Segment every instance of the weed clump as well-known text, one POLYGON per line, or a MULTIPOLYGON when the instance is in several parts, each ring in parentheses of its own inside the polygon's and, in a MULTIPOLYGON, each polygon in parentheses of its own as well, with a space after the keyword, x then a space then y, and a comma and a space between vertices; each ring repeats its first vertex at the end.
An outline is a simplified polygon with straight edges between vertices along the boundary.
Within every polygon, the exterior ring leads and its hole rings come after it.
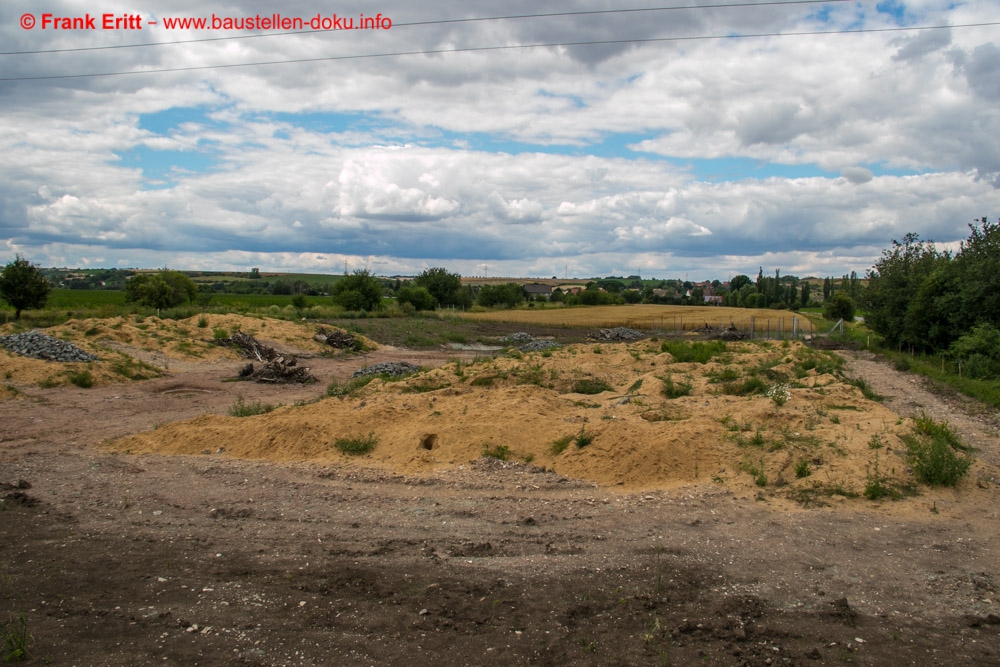
POLYGON ((938 422, 926 415, 915 419, 915 427, 913 433, 901 437, 907 448, 907 460, 918 480, 931 486, 956 486, 960 480, 966 476, 975 459, 969 448, 962 443, 946 422, 938 422))
POLYGON ((668 374, 665 378, 659 378, 663 384, 661 392, 667 399, 674 399, 685 396, 690 395, 692 388, 692 383, 687 379, 681 382, 674 382, 672 375, 668 374))
POLYGON ((669 352, 677 363, 694 362, 705 364, 714 357, 725 354, 728 350, 724 341, 701 342, 677 341, 664 341, 661 345, 661 352, 669 352))
POLYGON ((512 454, 508 445, 498 445, 492 446, 484 443, 483 448, 482 456, 486 458, 492 458, 503 461, 507 461, 510 459, 512 454))
POLYGON ((562 453, 574 439, 574 435, 570 434, 562 437, 554 441, 550 447, 550 454, 557 455, 562 453))
POLYGON ((378 438, 372 432, 365 436, 359 436, 347 438, 339 438, 335 440, 334 446, 343 453, 349 455, 361 455, 371 452, 377 444, 378 438))
POLYGON ((74 385, 81 388, 89 388, 93 386, 93 377, 89 370, 84 369, 74 373, 70 373, 68 376, 69 381, 74 385))
POLYGON ((573 388, 573 393, 589 395, 594 395, 608 391, 612 391, 615 389, 612 386, 603 380, 594 378, 585 378, 574 383, 573 388))
POLYGON ((271 404, 265 404, 258 401, 251 403, 246 403, 242 396, 238 396, 234 404, 229 408, 228 415, 235 417, 246 417, 269 413, 278 407, 271 404))

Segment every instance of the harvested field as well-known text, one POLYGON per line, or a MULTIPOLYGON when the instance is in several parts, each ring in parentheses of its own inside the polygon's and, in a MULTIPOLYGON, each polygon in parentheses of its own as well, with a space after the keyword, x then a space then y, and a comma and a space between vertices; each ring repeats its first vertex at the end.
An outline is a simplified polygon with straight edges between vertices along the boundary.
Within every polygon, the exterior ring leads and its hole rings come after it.
POLYGON ((793 318, 797 318, 799 326, 808 326, 808 319, 793 312, 767 309, 751 309, 709 306, 680 306, 639 304, 630 305, 501 310, 485 312, 454 313, 459 317, 476 320, 506 323, 521 323, 533 325, 610 328, 622 326, 643 330, 662 330, 673 331, 702 329, 707 325, 716 328, 725 328, 732 324, 741 329, 749 329, 752 317, 759 332, 770 326, 771 331, 777 331, 779 326, 787 333, 792 332, 793 318))

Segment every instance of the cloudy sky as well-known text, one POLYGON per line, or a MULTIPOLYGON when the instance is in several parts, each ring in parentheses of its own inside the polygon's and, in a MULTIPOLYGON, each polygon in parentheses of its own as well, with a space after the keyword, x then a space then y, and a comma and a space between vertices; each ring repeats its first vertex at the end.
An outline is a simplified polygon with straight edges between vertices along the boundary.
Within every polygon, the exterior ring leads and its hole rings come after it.
POLYGON ((366 267, 386 276, 441 265, 464 275, 581 276, 639 273, 645 277, 723 278, 764 268, 802 276, 864 272, 887 245, 910 231, 946 244, 966 238, 973 219, 1000 213, 1000 4, 985 0, 934 0, 756 4, 729 0, 675 0, 527 2, 248 0, 3 0, 0 11, 0 262, 21 254, 42 265, 324 272, 366 267), (166 19, 269 17, 276 12, 287 18, 389 16, 391 29, 277 34, 282 30, 170 30, 166 19), (43 16, 95 18, 95 29, 56 29, 43 16), (141 17, 141 29, 102 30, 102 15, 141 17))

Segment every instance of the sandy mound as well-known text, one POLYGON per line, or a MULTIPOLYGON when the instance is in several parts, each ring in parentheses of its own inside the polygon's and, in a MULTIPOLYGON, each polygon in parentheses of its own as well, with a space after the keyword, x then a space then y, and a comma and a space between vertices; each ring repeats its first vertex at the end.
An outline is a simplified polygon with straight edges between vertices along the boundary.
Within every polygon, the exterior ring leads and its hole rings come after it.
MULTIPOLYGON (((9 383, 54 386, 69 384, 72 377, 86 371, 95 385, 161 376, 164 363, 168 359, 183 360, 199 359, 210 360, 239 358, 236 349, 219 347, 214 342, 215 330, 222 330, 227 334, 240 330, 279 350, 319 354, 337 351, 312 339, 319 326, 314 323, 290 321, 230 314, 205 314, 181 320, 160 319, 155 317, 131 317, 72 319, 63 324, 42 330, 47 335, 69 341, 88 352, 98 355, 101 361, 93 363, 59 363, 18 356, 0 348, 0 377, 9 383)), ((366 348, 377 349, 377 344, 361 337, 366 348)), ((0 334, 13 332, 13 324, 0 328, 0 334)), ((0 400, 6 397, 0 392, 0 400)))
POLYGON ((246 418, 205 416, 120 440, 111 446, 118 451, 182 454, 225 453, 230 456, 278 460, 353 461, 417 474, 470 462, 488 450, 605 485, 632 488, 665 487, 693 481, 715 482, 731 488, 767 489, 818 503, 834 494, 860 493, 878 454, 880 473, 899 486, 913 480, 906 475, 899 435, 911 430, 907 421, 873 401, 838 376, 839 358, 796 344, 730 344, 707 363, 679 362, 650 340, 631 344, 582 346, 465 364, 456 362, 394 382, 377 379, 366 386, 340 389, 344 396, 246 418), (338 450, 337 439, 362 440, 370 435, 378 442, 370 453, 351 457, 338 450), (739 395, 755 385, 759 391, 777 384, 787 386, 788 400, 782 406, 761 393, 739 395), (675 399, 663 394, 669 384, 678 395, 675 399))

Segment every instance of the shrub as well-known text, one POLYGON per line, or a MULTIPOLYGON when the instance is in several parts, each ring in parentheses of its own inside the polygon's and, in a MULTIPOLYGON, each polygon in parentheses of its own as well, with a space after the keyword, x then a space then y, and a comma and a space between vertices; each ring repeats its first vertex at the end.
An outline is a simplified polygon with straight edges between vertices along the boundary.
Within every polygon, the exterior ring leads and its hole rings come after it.
POLYGON ((359 455, 369 453, 377 445, 378 439, 372 432, 363 437, 359 436, 348 438, 339 438, 335 440, 334 445, 336 448, 345 454, 352 455, 359 455))
POLYGON ((796 463, 794 469, 796 477, 801 479, 810 476, 812 471, 810 466, 809 459, 801 458, 796 463))
POLYGON ((831 298, 824 303, 823 315, 826 320, 838 320, 842 319, 846 322, 853 322, 856 309, 855 303, 846 292, 840 290, 831 298))
POLYGON ((936 421, 925 415, 916 419, 914 432, 901 437, 907 448, 907 460, 919 481, 932 486, 955 486, 968 472, 974 460, 973 455, 946 423, 936 421))
POLYGON ((572 392, 580 394, 593 395, 608 391, 612 391, 615 389, 606 382, 602 380, 594 378, 585 378, 574 383, 572 392))

